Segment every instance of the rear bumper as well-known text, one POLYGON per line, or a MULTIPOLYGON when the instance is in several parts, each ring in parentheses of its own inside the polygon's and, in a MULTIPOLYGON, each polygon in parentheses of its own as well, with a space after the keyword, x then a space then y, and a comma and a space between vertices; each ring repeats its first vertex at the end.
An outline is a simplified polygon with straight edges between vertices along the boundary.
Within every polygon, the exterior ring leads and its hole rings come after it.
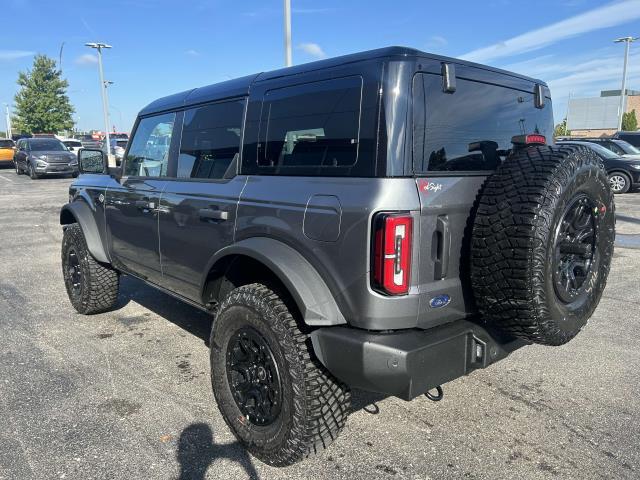
POLYGON ((316 330, 311 334, 315 353, 326 368, 335 376, 349 386, 399 397, 406 400, 410 400, 432 388, 465 375, 477 369, 486 367, 504 358, 513 351, 527 344, 525 341, 501 336, 469 321, 461 320, 427 330, 407 330, 388 333, 378 333, 347 327, 327 327, 316 330))

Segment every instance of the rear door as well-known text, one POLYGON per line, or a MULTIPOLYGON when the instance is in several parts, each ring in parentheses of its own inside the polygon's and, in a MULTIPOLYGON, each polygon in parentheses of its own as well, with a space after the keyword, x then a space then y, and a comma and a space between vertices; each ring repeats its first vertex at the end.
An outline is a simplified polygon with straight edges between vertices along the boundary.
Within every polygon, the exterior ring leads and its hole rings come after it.
POLYGON ((553 122, 550 99, 539 109, 534 104, 534 83, 498 74, 492 74, 490 82, 472 79, 473 69, 468 68, 457 77, 455 92, 444 92, 442 75, 430 73, 419 73, 413 78, 412 139, 413 168, 421 204, 420 236, 425 246, 421 249, 419 277, 420 301, 419 326, 427 326, 435 321, 452 320, 474 312, 469 280, 470 241, 475 204, 484 181, 499 165, 512 145, 511 138, 516 135, 539 133, 551 140, 553 132, 553 122))
POLYGON ((158 218, 160 195, 166 184, 172 145, 177 145, 173 134, 176 121, 176 113, 172 112, 141 119, 134 133, 133 139, 123 167, 123 176, 117 185, 108 187, 105 203, 107 232, 112 259, 117 267, 155 283, 161 282, 161 273, 159 253, 158 218))
POLYGON ((160 245, 164 286, 194 301, 201 302, 200 286, 207 272, 209 261, 218 250, 233 242, 234 229, 238 200, 247 177, 237 175, 240 154, 241 136, 245 107, 245 99, 233 99, 196 107, 185 110, 176 171, 168 181, 160 202, 159 219, 160 245))

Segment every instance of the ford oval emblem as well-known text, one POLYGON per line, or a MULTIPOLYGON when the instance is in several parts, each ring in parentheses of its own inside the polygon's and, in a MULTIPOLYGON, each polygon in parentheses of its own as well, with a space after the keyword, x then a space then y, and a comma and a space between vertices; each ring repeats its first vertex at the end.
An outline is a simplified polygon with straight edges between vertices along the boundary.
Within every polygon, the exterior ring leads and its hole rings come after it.
POLYGON ((429 303, 431 308, 441 308, 446 306, 450 303, 451 299, 449 295, 445 294, 441 295, 439 295, 431 299, 429 303))

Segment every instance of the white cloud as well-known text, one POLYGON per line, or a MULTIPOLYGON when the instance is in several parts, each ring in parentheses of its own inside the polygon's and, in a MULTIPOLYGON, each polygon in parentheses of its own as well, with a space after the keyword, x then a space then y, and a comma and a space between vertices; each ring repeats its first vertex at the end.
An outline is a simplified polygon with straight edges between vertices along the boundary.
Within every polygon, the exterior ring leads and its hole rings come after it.
POLYGON ((427 44, 428 48, 440 48, 445 46, 449 43, 445 37, 438 35, 434 35, 432 36, 431 36, 427 44))
POLYGON ((187 56, 194 57, 200 56, 200 54, 197 50, 193 49, 189 49, 184 52, 187 56))
POLYGON ((326 58, 326 54, 320 46, 316 43, 302 43, 297 46, 297 48, 303 51, 309 55, 319 59, 326 58))
POLYGON ((640 17, 640 0, 621 0, 580 14, 538 29, 530 31, 498 43, 469 52, 461 57, 464 59, 479 62, 486 62, 497 58, 508 57, 542 48, 562 40, 596 30, 627 23, 640 17))
POLYGON ((31 51, 13 50, 0 50, 0 61, 6 61, 13 60, 26 57, 31 56, 36 53, 31 51))
POLYGON ((83 54, 79 56, 75 59, 75 63, 79 65, 93 65, 97 63, 98 61, 97 56, 90 54, 86 53, 88 54, 83 54))

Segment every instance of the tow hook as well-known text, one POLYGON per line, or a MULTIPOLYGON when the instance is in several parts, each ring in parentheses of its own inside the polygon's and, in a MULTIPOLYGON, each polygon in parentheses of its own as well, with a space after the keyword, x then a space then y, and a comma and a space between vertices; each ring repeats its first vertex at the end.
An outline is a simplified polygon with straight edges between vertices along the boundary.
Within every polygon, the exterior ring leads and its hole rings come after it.
POLYGON ((424 394, 428 399, 432 401, 437 402, 443 399, 444 395, 443 389, 442 386, 436 386, 435 389, 436 390, 436 394, 435 395, 430 392, 434 389, 432 389, 428 391, 424 394))

